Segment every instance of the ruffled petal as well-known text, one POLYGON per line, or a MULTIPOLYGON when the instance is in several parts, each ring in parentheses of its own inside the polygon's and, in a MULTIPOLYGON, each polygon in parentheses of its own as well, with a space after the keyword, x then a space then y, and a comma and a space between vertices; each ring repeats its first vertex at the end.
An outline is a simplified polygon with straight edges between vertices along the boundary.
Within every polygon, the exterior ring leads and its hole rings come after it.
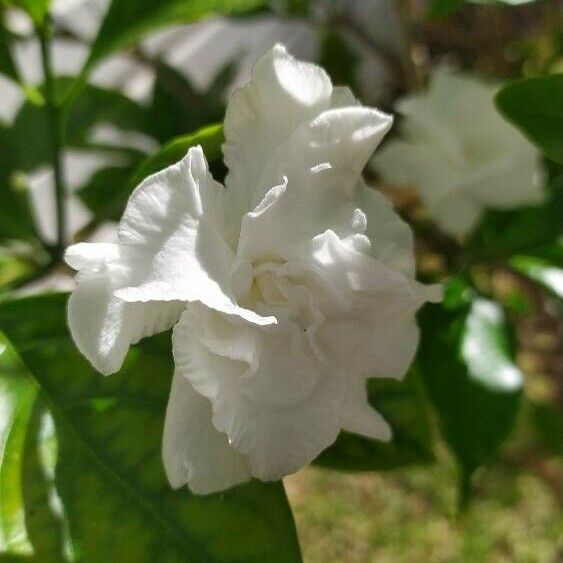
POLYGON ((369 256, 358 251, 338 238, 332 231, 327 232, 315 238, 312 256, 313 266, 328 286, 333 288, 333 294, 347 295, 347 300, 340 304, 335 298, 331 305, 325 307, 324 311, 330 311, 326 319, 318 328, 317 337, 330 362, 351 373, 363 377, 402 377, 406 372, 415 353, 418 342, 418 330, 414 315, 419 306, 429 297, 427 291, 422 289, 411 279, 369 256))
POLYGON ((120 274, 111 263, 94 271, 85 270, 77 275, 77 287, 71 295, 68 304, 68 321, 72 336, 78 348, 99 372, 108 375, 119 370, 130 346, 143 338, 166 330, 174 324, 185 307, 184 302, 172 301, 164 303, 149 303, 129 304, 113 296, 114 288, 120 283, 120 274))
POLYGON ((224 490, 238 484, 248 481, 251 477, 247 460, 229 445, 226 435, 216 430, 212 422, 212 411, 210 402, 194 390, 187 378, 177 372, 174 376, 166 415, 162 448, 165 471, 172 487, 178 488, 187 484, 190 490, 197 494, 206 494, 224 490))
POLYGON ((325 448, 335 441, 341 426, 340 418, 345 388, 345 379, 327 368, 321 374, 294 339, 256 327, 235 325, 226 317, 199 306, 192 306, 184 314, 174 329, 173 343, 177 372, 187 378, 197 390, 212 402, 214 427, 228 435, 231 446, 248 458, 252 475, 264 480, 275 480, 294 472, 309 463, 325 448), (231 342, 240 338, 247 343, 253 359, 249 362, 231 358, 232 344, 217 347, 217 341, 231 342))
POLYGON ((259 184, 266 187, 274 185, 253 210, 243 217, 239 242, 238 257, 253 259, 265 254, 287 256, 297 244, 308 240, 320 232, 341 222, 343 210, 348 208, 358 186, 363 168, 392 123, 392 118, 376 110, 362 107, 349 107, 327 111, 297 129, 287 142, 283 144, 271 158, 263 173, 259 184))
POLYGON ((128 283, 114 292, 116 296, 129 303, 140 302, 177 300, 189 302, 198 301, 227 314, 238 315, 256 324, 273 324, 275 319, 262 317, 237 306, 231 294, 230 273, 234 255, 222 236, 223 196, 224 188, 212 179, 201 146, 190 149, 182 161, 146 179, 131 196, 119 228, 120 261, 128 271, 128 283))
POLYGON ((264 164, 281 144, 302 124, 307 122, 329 107, 332 89, 331 81, 323 69, 313 64, 295 60, 282 45, 277 45, 254 64, 250 83, 234 93, 228 105, 224 124, 225 136, 224 155, 229 171, 226 180, 227 188, 233 192, 239 210, 244 213, 253 208, 261 198, 254 195, 257 188, 264 164))

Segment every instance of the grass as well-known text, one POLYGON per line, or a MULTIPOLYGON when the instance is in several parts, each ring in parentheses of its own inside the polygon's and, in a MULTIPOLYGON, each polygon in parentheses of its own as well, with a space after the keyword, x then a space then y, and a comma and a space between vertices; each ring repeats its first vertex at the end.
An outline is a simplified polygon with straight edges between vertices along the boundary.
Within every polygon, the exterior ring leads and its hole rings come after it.
POLYGON ((460 517, 455 516, 456 496, 456 468, 445 452, 439 452, 437 464, 432 467, 409 468, 381 474, 348 474, 312 467, 286 479, 286 486, 295 517, 306 563, 458 563, 555 563, 563 560, 563 513, 554 486, 532 471, 514 468, 502 463, 481 473, 474 501, 466 514, 460 517))

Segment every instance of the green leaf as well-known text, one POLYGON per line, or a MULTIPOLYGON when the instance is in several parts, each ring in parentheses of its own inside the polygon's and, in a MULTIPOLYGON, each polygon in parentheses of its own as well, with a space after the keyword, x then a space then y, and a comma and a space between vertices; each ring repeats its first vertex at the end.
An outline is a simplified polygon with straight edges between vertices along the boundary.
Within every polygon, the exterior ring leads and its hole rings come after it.
POLYGON ((145 160, 139 167, 135 173, 131 182, 131 186, 135 186, 148 176, 182 159, 185 155, 190 147, 201 145, 214 177, 216 180, 221 181, 224 174, 224 166, 222 162, 222 157, 221 146, 224 140, 222 125, 210 125, 199 130, 193 133, 175 138, 165 145, 156 153, 145 160))
POLYGON ((553 74, 518 80, 506 86, 496 94, 495 101, 497 107, 503 116, 521 130, 532 142, 538 146, 547 157, 558 163, 563 164, 563 74, 553 74))
POLYGON ((469 251, 467 256, 471 262, 504 259, 516 253, 532 253, 541 248, 553 243, 561 234, 561 218, 563 214, 563 191, 558 191, 545 204, 508 211, 487 210, 481 223, 468 244, 469 251))
POLYGON ((460 304, 458 308, 447 310, 440 305, 426 305, 420 315, 422 335, 418 361, 430 398, 436 409, 445 440, 469 474, 492 458, 512 428, 517 412, 523 381, 522 374, 513 362, 510 350, 508 330, 503 312, 499 304, 476 296, 469 305, 460 304))
MULTIPOLYGON (((58 494, 67 517, 72 545, 79 561, 113 561, 137 563, 160 561, 257 562, 267 561, 288 563, 301 561, 291 513, 281 484, 253 482, 222 493, 203 497, 191 495, 186 488, 173 492, 164 476, 160 450, 164 415, 173 367, 169 333, 146 340, 131 350, 123 368, 118 374, 105 378, 94 371, 74 347, 66 325, 66 295, 55 294, 33 297, 0 304, 0 325, 15 347, 40 389, 55 423, 58 446, 56 485, 58 494)), ((17 489, 17 482, 7 484, 17 489)))
POLYGON ((414 464, 431 463, 434 459, 431 443, 431 430, 419 375, 412 370, 403 382, 397 380, 376 378, 368 380, 368 391, 370 403, 382 414, 393 429, 393 439, 388 443, 373 440, 342 431, 335 443, 321 454, 314 462, 319 465, 336 469, 352 471, 387 470, 414 464))
POLYGON ((158 1, 148 0, 112 0, 97 36, 92 46, 89 57, 82 72, 83 77, 99 60, 117 50, 126 48, 136 43, 147 33, 166 25, 188 23, 214 15, 227 15, 246 12, 254 9, 264 4, 264 0, 162 0, 158 1))
POLYGON ((556 297, 563 300, 563 269, 552 264, 547 261, 537 257, 531 256, 516 256, 510 259, 510 266, 515 270, 519 272, 543 286, 556 297))
POLYGON ((228 64, 220 71, 214 81, 205 92, 198 92, 185 77, 173 68, 158 60, 156 71, 156 76, 151 105, 148 109, 152 135, 162 142, 166 142, 173 138, 191 131, 195 131, 209 124, 222 121, 225 113, 225 91, 233 76, 234 64, 228 64))

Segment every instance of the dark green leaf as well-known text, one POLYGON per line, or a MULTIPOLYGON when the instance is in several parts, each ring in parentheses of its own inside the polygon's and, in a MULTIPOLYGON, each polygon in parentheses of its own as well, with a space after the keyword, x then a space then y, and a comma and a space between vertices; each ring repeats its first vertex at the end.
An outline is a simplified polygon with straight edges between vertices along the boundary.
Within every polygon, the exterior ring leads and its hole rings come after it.
POLYGON ((492 458, 512 427, 516 416, 522 385, 522 374, 513 362, 510 351, 508 332, 503 312, 499 304, 476 296, 470 305, 454 310, 447 310, 440 305, 426 305, 420 316, 422 332, 418 361, 430 398, 437 411, 444 438, 468 473, 492 458))
POLYGON ((519 80, 506 86, 496 95, 495 102, 500 112, 542 150, 545 156, 563 165, 563 74, 551 74, 553 75, 540 76, 519 80))
POLYGON ((480 225, 476 230, 469 243, 469 253, 470 261, 486 261, 506 258, 516 253, 533 253, 540 248, 553 243, 561 235, 561 218, 563 214, 563 191, 558 191, 543 205, 518 209, 511 211, 499 211, 487 210, 480 225))
POLYGON ((152 127, 151 132, 159 141, 164 142, 191 131, 195 131, 209 124, 222 121, 225 113, 225 91, 233 76, 234 67, 230 64, 223 69, 205 92, 199 92, 195 90, 188 80, 173 68, 159 61, 157 67, 156 78, 151 106, 148 110, 152 127))
POLYGON ((102 58, 117 50, 127 48, 140 40, 143 35, 165 25, 187 23, 214 15, 226 15, 250 11, 262 5, 265 0, 162 0, 158 1, 148 0, 113 0, 110 5, 94 43, 82 74, 84 75, 91 68, 102 58))
POLYGON ((316 463, 323 466, 350 471, 387 470, 414 464, 429 463, 434 460, 431 444, 431 432, 419 375, 412 371, 403 382, 390 379, 369 379, 368 384, 369 401, 385 418, 393 429, 393 437, 389 444, 348 433, 342 432, 336 442, 317 458, 316 463))
POLYGON ((255 482, 237 487, 224 493, 202 497, 190 495, 187 489, 172 491, 163 473, 160 449, 164 413, 173 369, 169 333, 146 340, 131 351, 123 368, 118 374, 105 378, 96 373, 75 349, 66 326, 66 295, 46 295, 0 304, 0 325, 10 339, 40 388, 55 422, 58 444, 56 479, 57 490, 66 513, 73 547, 80 561, 113 561, 137 563, 160 561, 259 562, 267 561, 288 563, 301 561, 292 517, 281 484, 255 482))

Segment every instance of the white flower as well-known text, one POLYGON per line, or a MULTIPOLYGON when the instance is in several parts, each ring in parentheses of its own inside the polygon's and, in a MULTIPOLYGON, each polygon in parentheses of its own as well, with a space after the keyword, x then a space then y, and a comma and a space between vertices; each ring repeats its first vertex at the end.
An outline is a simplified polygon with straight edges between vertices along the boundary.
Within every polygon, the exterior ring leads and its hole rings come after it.
POLYGON ((467 234, 475 227, 484 208, 507 209, 542 202, 543 196, 539 156, 531 144, 513 127, 502 119, 494 107, 493 98, 498 87, 470 76, 438 70, 433 74, 428 92, 409 96, 395 106, 404 117, 400 129, 402 140, 392 140, 378 152, 372 163, 386 181, 399 186, 408 185, 417 187, 430 216, 446 232, 454 236, 467 234))
POLYGON ((165 427, 163 450, 165 467, 172 486, 187 485, 198 494, 220 490, 254 477, 275 480, 306 465, 335 440, 341 429, 389 441, 391 428, 367 402, 365 383, 369 376, 403 377, 415 351, 418 335, 414 314, 425 299, 440 299, 437 291, 415 283, 411 233, 382 196, 366 187, 361 178, 362 169, 391 124, 391 117, 360 105, 347 88, 333 88, 327 75, 317 66, 295 60, 279 45, 256 62, 251 82, 233 95, 226 114, 224 155, 229 169, 225 189, 211 178, 201 147, 192 148, 182 161, 146 179, 132 194, 119 227, 119 244, 77 244, 67 250, 67 263, 80 271, 69 304, 69 324, 78 347, 99 371, 108 374, 119 369, 131 343, 172 326, 175 370, 165 427))

